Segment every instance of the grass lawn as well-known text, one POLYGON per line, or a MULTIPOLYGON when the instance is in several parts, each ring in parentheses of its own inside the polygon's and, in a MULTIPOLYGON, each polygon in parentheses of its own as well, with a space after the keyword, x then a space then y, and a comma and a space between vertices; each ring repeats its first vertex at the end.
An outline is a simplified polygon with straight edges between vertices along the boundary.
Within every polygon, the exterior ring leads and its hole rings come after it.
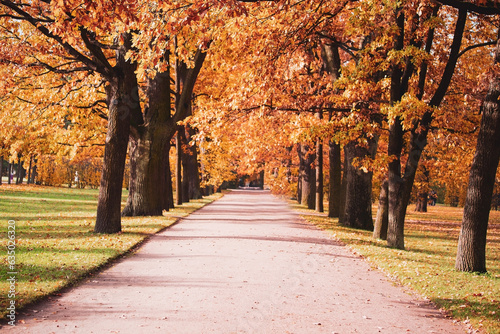
POLYGON ((387 248, 385 241, 371 239, 372 233, 345 227, 338 224, 338 219, 333 219, 318 214, 301 206, 293 204, 294 208, 300 212, 303 218, 328 231, 370 262, 374 266, 399 283, 409 288, 418 294, 433 301, 437 306, 446 310, 453 318, 468 322, 475 328, 491 334, 500 334, 500 211, 492 211, 490 215, 487 250, 487 274, 462 273, 454 270, 455 257, 462 214, 462 209, 443 206, 429 207, 429 213, 414 213, 414 206, 409 206, 405 230, 405 251, 387 248))
MULTIPOLYGON (((162 217, 125 217, 122 221, 122 233, 111 235, 93 234, 93 227, 96 211, 98 191, 89 189, 75 189, 5 184, 0 186, 0 224, 1 228, 0 249, 0 317, 4 319, 10 301, 8 297, 9 285, 7 273, 12 271, 8 265, 7 253, 9 221, 15 221, 15 236, 16 306, 17 310, 30 303, 77 282, 108 262, 126 253, 149 236, 176 222, 179 217, 185 216, 221 196, 217 194, 179 206, 162 217)), ((124 192, 123 203, 124 206, 127 192, 124 192)))

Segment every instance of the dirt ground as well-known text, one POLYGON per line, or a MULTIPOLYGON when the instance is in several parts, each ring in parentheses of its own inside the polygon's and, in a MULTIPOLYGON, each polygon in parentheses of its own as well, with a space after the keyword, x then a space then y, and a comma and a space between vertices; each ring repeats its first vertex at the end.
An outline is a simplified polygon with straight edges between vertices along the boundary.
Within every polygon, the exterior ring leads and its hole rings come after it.
POLYGON ((382 274, 371 269, 367 263, 323 232, 305 223, 282 202, 265 191, 237 190, 191 215, 172 227, 153 237, 134 254, 123 259, 104 271, 61 295, 27 310, 21 314, 16 327, 6 326, 1 330, 10 333, 230 333, 395 333, 467 333, 465 327, 446 318, 427 302, 411 296, 392 283, 382 274))

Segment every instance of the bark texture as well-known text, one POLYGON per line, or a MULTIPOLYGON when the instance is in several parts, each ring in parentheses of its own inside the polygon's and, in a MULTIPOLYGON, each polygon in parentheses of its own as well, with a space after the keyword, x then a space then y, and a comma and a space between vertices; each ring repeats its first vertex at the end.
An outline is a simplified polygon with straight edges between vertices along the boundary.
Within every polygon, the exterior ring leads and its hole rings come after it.
POLYGON ((374 226, 373 238, 378 239, 385 240, 387 239, 388 217, 388 179, 385 179, 382 184, 380 192, 379 199, 377 214, 374 226))
POLYGON ((352 161, 356 158, 361 159, 368 156, 374 157, 377 146, 377 139, 371 137, 368 148, 361 146, 356 142, 350 142, 344 147, 345 163, 345 169, 344 178, 346 186, 345 191, 345 201, 344 212, 341 218, 342 225, 373 231, 372 206, 372 177, 373 173, 354 166, 352 161))
MULTIPOLYGON (((315 177, 316 181, 315 190, 315 208, 317 212, 324 212, 324 192, 323 185, 324 181, 323 176, 323 147, 322 140, 318 139, 316 143, 316 167, 315 171, 316 173, 315 177)), ((322 113, 318 113, 317 116, 320 120, 322 117, 322 113)))
POLYGON ((309 210, 310 209, 315 209, 315 200, 316 172, 313 164, 316 158, 315 153, 310 150, 309 146, 305 144, 301 144, 299 147, 299 158, 301 161, 303 168, 301 171, 300 181, 301 183, 300 187, 301 191, 300 199, 300 203, 307 206, 309 210))
MULTIPOLYGON (((486 241, 488 224, 496 173, 498 166, 500 153, 500 78, 496 74, 490 81, 489 89, 483 103, 481 123, 476 146, 476 151, 471 168, 458 246, 455 268, 460 271, 473 272, 486 272, 486 241)), ((496 44, 494 64, 500 64, 500 38, 496 44)))
POLYGON ((328 217, 334 217, 338 218, 340 215, 340 206, 342 199, 342 193, 341 188, 342 180, 341 157, 341 146, 333 141, 330 141, 329 146, 329 160, 330 164, 329 169, 329 206, 328 217))

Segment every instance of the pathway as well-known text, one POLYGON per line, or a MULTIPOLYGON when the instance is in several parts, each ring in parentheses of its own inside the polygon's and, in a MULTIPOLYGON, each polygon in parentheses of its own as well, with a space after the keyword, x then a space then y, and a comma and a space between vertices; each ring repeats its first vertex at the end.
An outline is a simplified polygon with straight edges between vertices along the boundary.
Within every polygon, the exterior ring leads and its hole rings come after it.
POLYGON ((280 200, 263 191, 250 191, 238 190, 226 195, 221 199, 189 216, 174 226, 155 236, 135 253, 77 287, 28 311, 17 326, 3 329, 7 333, 175 333, 305 333, 395 333, 465 333, 465 329, 445 318, 427 303, 409 296, 345 247, 333 240, 324 232, 304 223, 280 200))

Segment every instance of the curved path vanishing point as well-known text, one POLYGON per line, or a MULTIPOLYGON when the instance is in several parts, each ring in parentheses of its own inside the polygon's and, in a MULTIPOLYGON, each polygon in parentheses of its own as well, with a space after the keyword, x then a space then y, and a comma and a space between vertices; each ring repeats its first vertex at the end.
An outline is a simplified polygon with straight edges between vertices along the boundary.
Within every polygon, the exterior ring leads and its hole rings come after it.
POLYGON ((135 253, 69 291, 25 311, 16 327, 5 326, 2 330, 8 333, 30 333, 37 334, 60 333, 192 333, 337 333, 341 334, 358 333, 465 333, 465 328, 446 318, 428 303, 410 296, 391 283, 381 273, 371 270, 368 264, 322 231, 303 222, 285 203, 266 192, 237 190, 196 212, 165 231, 154 236, 135 253))

